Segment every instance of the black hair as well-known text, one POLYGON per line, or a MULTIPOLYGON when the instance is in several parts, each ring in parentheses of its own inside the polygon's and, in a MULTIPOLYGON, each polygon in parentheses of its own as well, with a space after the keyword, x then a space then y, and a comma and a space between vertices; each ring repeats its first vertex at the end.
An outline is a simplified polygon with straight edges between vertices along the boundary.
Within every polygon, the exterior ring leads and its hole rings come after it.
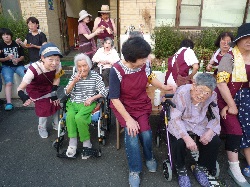
POLYGON ((222 39, 227 36, 231 38, 231 43, 234 39, 234 37, 232 33, 230 32, 222 32, 217 38, 214 44, 216 47, 220 47, 220 43, 221 39, 222 39))
POLYGON ((114 42, 112 38, 108 37, 107 36, 104 40, 104 44, 106 41, 111 41, 111 47, 115 46, 114 45, 114 42))
POLYGON ((10 35, 12 40, 13 36, 13 34, 10 29, 6 28, 1 28, 0 31, 1 38, 4 34, 9 35, 10 35))
MULTIPOLYGON (((33 17, 29 17, 26 21, 27 25, 29 22, 35 23, 39 25, 39 21, 37 18, 33 17)), ((39 27, 38 25, 38 30, 39 28, 39 27)))
POLYGON ((151 52, 151 48, 147 41, 139 37, 133 37, 135 38, 130 38, 126 41, 123 43, 122 48, 122 53, 124 57, 125 60, 129 62, 135 63, 138 59, 147 58, 148 56, 151 52))
POLYGON ((188 49, 188 47, 192 49, 194 48, 194 44, 192 40, 188 39, 183 39, 185 40, 182 40, 180 44, 180 48, 185 47, 187 47, 188 49))

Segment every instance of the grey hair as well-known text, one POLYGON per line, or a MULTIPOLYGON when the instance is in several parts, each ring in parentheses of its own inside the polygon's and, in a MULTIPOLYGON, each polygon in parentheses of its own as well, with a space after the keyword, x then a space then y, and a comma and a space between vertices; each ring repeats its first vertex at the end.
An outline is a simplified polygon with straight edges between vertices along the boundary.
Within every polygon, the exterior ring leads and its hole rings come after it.
POLYGON ((75 55, 74 60, 74 64, 77 71, 77 65, 78 61, 85 60, 91 70, 92 66, 92 62, 88 56, 82 53, 75 55))
POLYGON ((216 81, 214 77, 210 74, 206 73, 201 73, 203 74, 198 74, 195 79, 195 82, 197 86, 201 85, 203 86, 207 86, 212 92, 215 89, 216 85, 216 81))
POLYGON ((144 39, 143 34, 139 31, 131 31, 133 32, 129 32, 129 38, 140 37, 144 39))

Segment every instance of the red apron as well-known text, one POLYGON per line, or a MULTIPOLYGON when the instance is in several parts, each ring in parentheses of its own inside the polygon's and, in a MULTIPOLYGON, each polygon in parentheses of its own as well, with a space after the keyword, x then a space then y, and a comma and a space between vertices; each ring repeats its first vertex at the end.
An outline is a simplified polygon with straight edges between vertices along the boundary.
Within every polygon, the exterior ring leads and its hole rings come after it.
MULTIPOLYGON (((48 78, 52 83, 55 77, 55 70, 53 71, 48 72, 44 73, 47 77, 47 78, 42 74, 38 75, 38 74, 35 68, 31 65, 29 68, 33 73, 34 74, 34 78, 31 83, 27 86, 26 90, 28 94, 31 98, 36 99, 45 95, 51 92, 53 85, 46 79, 48 78)), ((35 104, 35 111, 37 116, 40 117, 47 117, 53 115, 58 109, 59 111, 61 107, 60 106, 56 106, 52 103, 50 103, 50 98, 43 98, 45 99, 41 99, 34 102, 35 104)))
POLYGON ((175 60, 175 61, 172 67, 172 59, 175 58, 176 54, 169 58, 168 61, 168 70, 165 77, 165 84, 167 84, 167 81, 171 73, 172 73, 173 78, 175 82, 176 82, 178 74, 179 74, 184 77, 188 76, 189 74, 189 69, 193 66, 188 66, 184 59, 184 54, 187 49, 183 49, 180 53, 175 60), (179 73, 177 69, 179 68, 179 73), (177 63, 178 65, 178 68, 177 67, 177 63), (178 63, 176 61, 178 60, 178 63))
MULTIPOLYGON (((137 121, 138 118, 142 116, 146 116, 145 117, 142 123, 142 121, 138 121, 139 124, 141 128, 140 130, 145 129, 143 130, 148 130, 148 127, 145 128, 145 126, 149 126, 149 117, 152 111, 152 106, 151 101, 147 94, 146 89, 147 81, 148 79, 145 71, 146 65, 142 67, 141 71, 135 73, 129 74, 125 74, 125 73, 121 66, 117 63, 116 62, 113 66, 119 71, 122 77, 121 85, 120 90, 120 96, 119 100, 121 101, 124 106, 126 110, 131 116, 131 117, 137 121)), ((116 109, 112 103, 112 101, 110 105, 117 119, 122 127, 126 127, 126 123, 124 119, 116 109)))

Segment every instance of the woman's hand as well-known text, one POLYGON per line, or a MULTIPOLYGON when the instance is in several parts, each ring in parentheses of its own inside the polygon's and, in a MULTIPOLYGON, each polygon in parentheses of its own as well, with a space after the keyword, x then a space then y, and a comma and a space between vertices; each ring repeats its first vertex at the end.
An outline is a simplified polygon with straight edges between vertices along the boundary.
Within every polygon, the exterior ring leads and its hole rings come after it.
POLYGON ((131 117, 130 119, 126 121, 127 131, 128 131, 128 135, 132 136, 132 137, 137 135, 139 132, 140 127, 138 122, 136 121, 131 117))
POLYGON ((229 106, 228 113, 233 115, 237 115, 238 114, 238 110, 236 106, 236 105, 232 106, 229 106))
POLYGON ((84 102, 84 106, 90 106, 93 101, 93 99, 91 98, 89 98, 84 102))
POLYGON ((212 70, 213 66, 210 64, 208 64, 206 68, 206 70, 210 72, 212 70))
POLYGON ((82 77, 82 72, 76 72, 78 73, 74 75, 74 80, 73 78, 74 83, 78 82, 82 77))
POLYGON ((212 129, 207 130, 202 136, 201 136, 199 141, 204 145, 207 145, 212 139, 214 135, 214 131, 213 133, 212 129))
POLYGON ((175 92, 176 90, 176 86, 171 84, 167 84, 169 85, 162 85, 162 89, 166 91, 171 91, 175 92))
POLYGON ((187 148, 192 151, 198 151, 198 148, 194 140, 188 135, 187 135, 183 137, 183 139, 185 143, 187 148))
POLYGON ((56 106, 59 106, 60 104, 60 100, 59 99, 52 101, 50 98, 50 103, 52 103, 56 106))
POLYGON ((23 106, 27 106, 31 104, 33 101, 30 99, 26 100, 23 104, 23 106))

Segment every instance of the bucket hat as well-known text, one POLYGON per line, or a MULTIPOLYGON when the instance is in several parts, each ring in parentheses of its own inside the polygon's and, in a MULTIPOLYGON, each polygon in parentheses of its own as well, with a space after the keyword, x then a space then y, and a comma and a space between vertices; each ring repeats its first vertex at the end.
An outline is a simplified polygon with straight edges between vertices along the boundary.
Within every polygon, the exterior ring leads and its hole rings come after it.
POLYGON ((89 14, 88 14, 86 10, 81 10, 79 14, 79 18, 78 21, 79 22, 88 16, 91 17, 93 16, 89 14))
POLYGON ((101 7, 101 11, 99 11, 97 12, 104 13, 110 13, 110 10, 108 5, 102 5, 101 7))
POLYGON ((250 36, 250 23, 244 23, 246 24, 242 24, 239 28, 238 26, 238 30, 237 35, 233 41, 234 44, 240 39, 246 36, 250 36))
POLYGON ((60 50, 59 49, 55 44, 51 43, 47 43, 43 45, 42 45, 39 52, 39 56, 43 55, 45 58, 49 56, 56 55, 60 56, 61 58, 63 57, 60 50))

